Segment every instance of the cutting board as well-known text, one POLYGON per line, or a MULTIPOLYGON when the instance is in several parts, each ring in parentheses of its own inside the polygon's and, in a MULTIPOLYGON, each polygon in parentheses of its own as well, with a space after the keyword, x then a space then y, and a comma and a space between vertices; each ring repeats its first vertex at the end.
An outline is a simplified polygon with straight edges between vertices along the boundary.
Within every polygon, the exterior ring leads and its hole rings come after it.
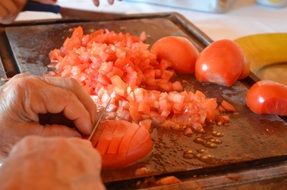
MULTIPOLYGON (((193 75, 182 75, 177 78, 183 81, 185 89, 194 91, 196 89, 202 90, 209 97, 216 97, 220 101, 224 99, 232 103, 236 108, 238 112, 230 115, 232 121, 228 124, 223 126, 217 125, 206 125, 204 133, 196 133, 191 136, 186 136, 180 131, 168 130, 160 128, 160 126, 154 126, 151 132, 154 144, 152 153, 145 159, 129 167, 118 170, 105 170, 102 174, 105 182, 112 182, 144 177, 149 176, 164 175, 181 173, 200 174, 207 174, 211 171, 225 169, 229 169, 244 166, 252 167, 256 165, 275 162, 287 159, 287 125, 285 121, 274 115, 265 115, 261 116, 253 113, 246 107, 244 98, 247 90, 247 85, 246 81, 238 82, 232 87, 224 87, 212 84, 206 84, 200 83, 195 80, 193 75), (136 170, 142 167, 149 168, 149 172, 136 175, 136 170), (192 156, 187 157, 183 156, 186 151, 192 152, 192 156), (210 146, 207 142, 213 142, 214 146, 210 146)), ((155 40, 168 35, 185 36, 201 51, 211 40, 193 25, 181 16, 177 14, 171 14, 171 16, 150 16, 145 15, 136 17, 128 17, 123 19, 98 22, 90 22, 51 24, 41 25, 12 27, 6 28, 6 33, 14 58, 20 72, 29 72, 38 75, 48 72, 46 66, 49 62, 48 55, 49 51, 55 48, 59 48, 67 37, 72 33, 72 28, 81 25, 87 33, 100 28, 105 28, 119 32, 129 32, 135 35, 139 35, 144 30, 149 37, 146 42, 152 44, 155 40)))

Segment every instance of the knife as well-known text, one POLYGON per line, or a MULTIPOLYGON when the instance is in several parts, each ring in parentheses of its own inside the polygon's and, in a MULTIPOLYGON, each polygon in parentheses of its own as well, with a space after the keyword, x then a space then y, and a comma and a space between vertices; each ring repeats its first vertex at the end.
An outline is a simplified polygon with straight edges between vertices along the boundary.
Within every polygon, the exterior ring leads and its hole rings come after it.
POLYGON ((29 1, 26 5, 23 10, 26 11, 31 11, 50 12, 60 14, 64 18, 69 19, 73 19, 100 20, 104 20, 109 19, 109 20, 118 18, 125 17, 125 14, 108 12, 101 12, 82 10, 77 10, 75 9, 62 7, 58 5, 44 4, 37 2, 33 1, 29 1))
POLYGON ((89 141, 91 141, 94 135, 97 130, 98 127, 107 111, 107 109, 110 103, 112 98, 110 96, 110 98, 107 103, 105 107, 102 109, 98 118, 95 125, 94 126, 94 127, 89 137, 88 138, 89 141))
POLYGON ((56 13, 60 13, 61 9, 62 8, 58 5, 45 4, 33 1, 28 1, 24 8, 22 9, 25 11, 32 11, 47 12, 56 13))

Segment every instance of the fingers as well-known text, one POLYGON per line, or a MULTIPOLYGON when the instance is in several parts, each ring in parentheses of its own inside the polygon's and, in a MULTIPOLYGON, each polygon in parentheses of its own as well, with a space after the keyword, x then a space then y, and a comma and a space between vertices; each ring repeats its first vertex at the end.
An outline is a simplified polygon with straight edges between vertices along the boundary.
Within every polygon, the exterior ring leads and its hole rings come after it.
MULTIPOLYGON (((43 97, 42 98, 39 103, 35 103, 38 101, 31 102, 32 106, 33 112, 40 113, 59 113, 63 112, 64 116, 68 119, 73 121, 75 125, 79 130, 81 132, 86 135, 90 134, 92 128, 92 124, 90 115, 82 103, 76 96, 75 94, 70 91, 58 87, 50 86, 50 88, 46 88, 45 91, 40 91, 40 97, 43 97)), ((34 96, 34 100, 38 99, 36 98, 38 97, 34 96)), ((39 96, 38 93, 37 96, 39 96)))
POLYGON ((17 7, 21 10, 27 2, 29 0, 11 0, 16 3, 17 7))
POLYGON ((4 18, 8 17, 6 16, 10 14, 9 13, 4 7, 5 6, 0 5, 0 19, 1 21, 5 19, 4 18))
POLYGON ((78 82, 74 79, 67 78, 51 77, 47 77, 47 76, 43 78, 43 80, 50 84, 54 85, 61 88, 64 88, 73 92, 81 102, 89 113, 91 117, 91 122, 94 123, 95 121, 97 109, 95 104, 87 92, 83 90, 83 89, 78 82))
POLYGON ((56 187, 59 189, 92 189, 105 190, 100 175, 101 163, 101 159, 96 150, 92 147, 90 142, 76 138, 63 138, 57 137, 47 138, 43 138, 32 136, 30 136, 23 139, 13 147, 13 148, 1 169, 0 176, 1 187, 14 187, 14 189, 43 189, 44 186, 47 189, 52 189, 56 187))
POLYGON ((25 74, 21 74, 14 77, 7 83, 5 84, 6 88, 11 88, 10 92, 16 92, 13 94, 18 94, 13 100, 13 102, 20 102, 13 110, 19 114, 16 115, 21 115, 21 117, 24 122, 30 121, 39 122, 38 114, 55 113, 63 113, 66 118, 73 121, 75 125, 81 133, 86 135, 90 134, 92 127, 92 121, 90 112, 94 114, 96 113, 96 109, 94 104, 90 98, 82 89, 78 83, 73 80, 69 79, 63 79, 57 78, 55 79, 49 78, 45 80, 40 77, 25 74))
POLYGON ((25 4, 27 0, 3 0, 1 1, 0 2, 0 23, 9 23, 13 21, 14 19, 18 14, 25 4))
POLYGON ((81 134, 75 130, 67 127, 66 126, 58 125, 50 125, 42 128, 42 132, 39 134, 42 136, 49 136, 47 137, 53 136, 70 137, 81 137, 81 134))
POLYGON ((7 16, 9 16, 17 14, 18 8, 14 2, 10 0, 5 0, 7 1, 3 1, 2 0, 1 5, 6 11, 7 16))
MULTIPOLYGON (((33 154, 33 155, 37 152, 38 154, 42 154, 42 156, 46 156, 51 157, 47 159, 55 159, 55 163, 56 162, 60 163, 65 161, 69 166, 73 162, 83 162, 85 166, 82 168, 77 168, 81 170, 83 169, 87 171, 86 172, 90 171, 99 175, 100 175, 101 165, 101 159, 100 155, 96 149, 91 145, 90 141, 85 140, 78 138, 69 138, 55 137, 45 138, 37 136, 27 136, 18 142, 12 149, 9 154, 9 157, 18 155, 33 154)), ((63 165, 58 167, 64 167, 63 165)), ((81 176, 81 173, 77 174, 81 176)), ((82 170, 78 172, 83 172, 82 170)))

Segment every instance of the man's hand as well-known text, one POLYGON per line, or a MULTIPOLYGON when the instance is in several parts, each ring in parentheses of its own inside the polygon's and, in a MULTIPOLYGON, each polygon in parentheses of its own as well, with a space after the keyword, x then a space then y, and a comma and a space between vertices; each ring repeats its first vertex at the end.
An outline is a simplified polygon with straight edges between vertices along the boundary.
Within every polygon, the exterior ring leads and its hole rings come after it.
POLYGON ((0 23, 5 24, 10 23, 15 19, 18 14, 22 9, 25 5, 27 1, 28 0, 1 0, 0 3, 0 23))
MULTIPOLYGON (((0 23, 4 24, 8 24, 14 21, 14 20, 19 13, 24 7, 28 0, 1 0, 0 3, 0 23)), ((53 4, 57 2, 57 0, 32 0, 40 3, 49 4, 53 4)))
MULTIPOLYGON (((24 7, 28 0, 0 0, 0 23, 4 24, 8 24, 13 22, 14 21, 16 17, 23 8, 24 7)), ((33 1, 45 4, 54 4, 58 1, 56 0, 34 0, 33 1)), ((100 5, 100 0, 92 0, 95 5, 98 6, 100 5)), ((115 0, 107 0, 109 4, 113 4, 115 0)), ((70 0, 72 1, 74 0, 70 0)))
POLYGON ((91 132, 92 126, 95 120, 96 110, 96 106, 86 91, 84 91, 76 80, 67 78, 47 77, 38 77, 25 74, 21 74, 12 78, 4 85, 0 89, 0 150, 3 156, 8 153, 13 145, 22 138, 28 135, 55 136, 68 136, 70 137, 81 136, 81 134, 87 135, 91 132), (77 129, 75 130, 62 125, 53 124, 44 126, 39 123, 39 114, 50 114, 62 113, 67 119, 72 121, 77 129))
POLYGON ((100 177, 101 161, 98 152, 94 149, 89 141, 76 138, 64 138, 56 137, 50 138, 32 137, 30 136, 25 138, 15 145, 0 169, 0 189, 6 190, 11 189, 32 190, 30 189, 52 190, 78 190, 82 189, 87 190, 105 190, 100 177))

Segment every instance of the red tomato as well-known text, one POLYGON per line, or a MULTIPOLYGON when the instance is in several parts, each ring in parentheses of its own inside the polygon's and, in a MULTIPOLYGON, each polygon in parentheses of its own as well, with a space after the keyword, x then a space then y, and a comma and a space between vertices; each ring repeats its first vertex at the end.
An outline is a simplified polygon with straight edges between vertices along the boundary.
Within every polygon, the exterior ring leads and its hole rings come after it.
POLYGON ((219 114, 218 110, 216 109, 217 107, 217 103, 215 98, 209 98, 211 99, 207 99, 205 102, 205 106, 207 110, 207 119, 210 121, 214 121, 219 114))
POLYGON ((222 109, 223 108, 225 111, 230 112, 235 112, 236 110, 234 106, 230 103, 224 100, 221 102, 222 109))
POLYGON ((244 64, 242 72, 240 76, 239 75, 239 79, 243 79, 247 77, 249 75, 250 71, 250 67, 248 61, 247 62, 246 57, 244 57, 244 64))
MULTIPOLYGON (((180 130, 190 126, 196 130, 201 131, 206 121, 215 121, 218 114, 216 99, 209 99, 201 92, 197 91, 195 94, 184 90, 183 86, 180 81, 174 81, 175 70, 171 67, 183 72, 193 72, 195 61, 199 53, 186 38, 172 36, 163 38, 154 44, 152 49, 157 53, 153 53, 148 49, 149 45, 141 41, 144 37, 144 33, 140 38, 127 33, 117 33, 110 31, 101 29, 89 34, 84 35, 82 27, 78 27, 74 31, 71 37, 67 39, 62 48, 53 50, 50 54, 51 64, 55 69, 51 74, 54 76, 72 77, 78 80, 93 98, 100 111, 110 100, 109 109, 109 118, 116 118, 130 121, 140 123, 144 120, 152 120, 157 122, 162 127, 168 126, 172 128, 180 130), (168 123, 162 125, 163 122, 168 123)), ((105 154, 105 159, 108 160, 108 155, 113 154, 117 151, 117 146, 121 140, 121 129, 110 127, 108 131, 104 131, 99 137, 98 149, 105 154), (119 132, 119 136, 115 134, 119 132)), ((119 157, 123 156, 126 162, 125 155, 118 154, 119 157)))
POLYGON ((103 121, 96 133, 92 141, 93 146, 97 149, 102 156, 103 168, 119 168, 124 167, 133 163, 143 158, 149 154, 152 149, 152 142, 151 137, 146 127, 142 126, 122 120, 107 120, 103 121))
POLYGON ((236 45, 233 41, 229 40, 220 40, 215 42, 214 42, 202 51, 196 63, 195 68, 195 75, 197 80, 202 81, 210 82, 226 86, 231 86, 235 83, 242 73, 244 67, 245 61, 244 56, 241 50, 238 45, 236 45))
POLYGON ((151 51, 156 54, 158 59, 162 60, 166 60, 168 61, 172 64, 172 68, 177 71, 183 73, 193 73, 194 71, 195 63, 199 53, 198 51, 191 42, 187 39, 183 37, 171 36, 161 38, 152 45, 151 51))
POLYGON ((75 28, 72 34, 71 38, 67 38, 64 43, 63 46, 66 50, 73 50, 71 49, 76 48, 80 47, 82 42, 81 39, 83 36, 83 31, 82 27, 78 27, 76 28, 75 28))
POLYGON ((287 115, 287 86, 284 85, 276 82, 265 80, 264 81, 260 81, 256 83, 248 90, 246 98, 246 103, 249 108, 254 112, 258 114, 275 114, 285 116, 287 115))

